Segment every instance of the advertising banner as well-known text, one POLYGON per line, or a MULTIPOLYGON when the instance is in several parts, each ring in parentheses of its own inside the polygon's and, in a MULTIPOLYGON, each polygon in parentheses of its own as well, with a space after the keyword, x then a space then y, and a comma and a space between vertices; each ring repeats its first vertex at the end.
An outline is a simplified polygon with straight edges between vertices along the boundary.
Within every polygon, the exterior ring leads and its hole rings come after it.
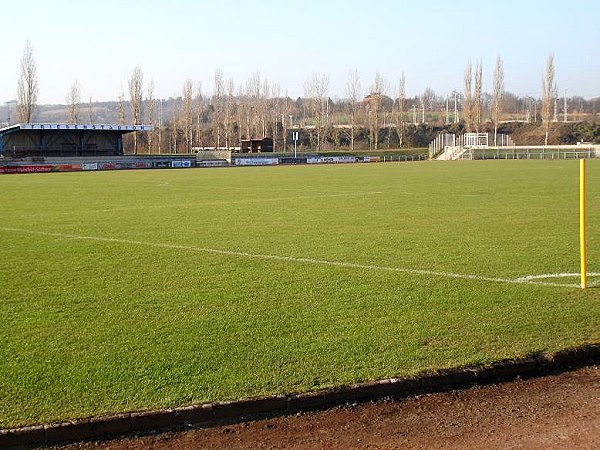
POLYGON ((82 165, 80 164, 59 164, 61 165, 57 165, 53 166, 53 171, 63 172, 80 171, 82 170, 82 165))
POLYGON ((106 162, 108 163, 98 163, 98 170, 112 170, 117 169, 117 167, 114 163, 110 163, 106 162))
POLYGON ((332 157, 321 157, 321 163, 352 163, 356 162, 356 157, 354 156, 334 156, 332 157))
POLYGON ((306 162, 310 164, 331 163, 355 163, 358 159, 354 156, 332 156, 328 157, 322 156, 311 156, 313 157, 308 157, 306 162))
POLYGON ((218 167, 229 166, 229 163, 225 160, 205 160, 197 162, 197 166, 206 167, 218 167))
POLYGON ((129 169, 136 168, 136 162, 134 161, 116 161, 116 168, 119 169, 129 169))
POLYGON ((307 162, 307 158, 303 157, 281 157, 279 161, 280 164, 306 164, 307 162))
POLYGON ((192 167, 192 165, 191 161, 187 160, 176 160, 171 162, 171 167, 174 168, 188 168, 192 167))
POLYGON ((0 173, 17 173, 17 166, 0 166, 0 173))
POLYGON ((240 158, 235 160, 235 165, 242 166, 258 166, 271 165, 275 165, 279 164, 279 158, 240 158))
POLYGON ((84 171, 98 170, 99 169, 98 164, 99 163, 83 163, 81 166, 84 171))
POLYGON ((13 173, 42 173, 51 172, 52 170, 52 166, 50 165, 19 165, 21 166, 16 166, 17 171, 13 173))

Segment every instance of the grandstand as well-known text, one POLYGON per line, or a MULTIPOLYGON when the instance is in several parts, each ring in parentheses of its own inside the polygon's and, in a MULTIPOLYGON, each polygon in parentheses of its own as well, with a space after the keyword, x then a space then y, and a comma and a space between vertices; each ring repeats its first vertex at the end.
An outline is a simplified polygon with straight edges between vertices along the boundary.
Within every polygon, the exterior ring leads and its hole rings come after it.
POLYGON ((90 156, 123 156, 123 134, 142 131, 152 131, 152 126, 146 125, 92 124, 73 124, 29 123, 12 125, 0 129, 0 157, 9 158, 81 157, 90 156))

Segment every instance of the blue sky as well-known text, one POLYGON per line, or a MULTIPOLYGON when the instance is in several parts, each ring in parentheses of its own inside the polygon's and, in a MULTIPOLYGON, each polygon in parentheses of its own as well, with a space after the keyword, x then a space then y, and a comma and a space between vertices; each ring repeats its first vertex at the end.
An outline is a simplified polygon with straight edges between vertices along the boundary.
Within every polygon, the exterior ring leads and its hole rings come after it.
POLYGON ((485 91, 491 91, 492 76, 497 54, 504 60, 505 90, 521 95, 541 96, 541 81, 549 51, 554 53, 556 80, 560 94, 600 97, 600 3, 596 0, 506 0, 502 1, 336 0, 238 0, 104 1, 30 0, 23 2, 5 0, 0 3, 2 63, 0 73, 0 104, 15 98, 20 59, 27 38, 32 42, 40 87, 39 103, 65 103, 66 92, 75 80, 80 81, 82 100, 115 100, 122 90, 127 96, 127 81, 134 67, 141 66, 146 81, 153 79, 157 98, 179 95, 185 80, 201 81, 205 93, 211 93, 215 69, 222 70, 225 79, 232 78, 237 85, 243 84, 252 73, 259 71, 262 77, 278 83, 293 98, 304 95, 303 82, 315 72, 330 76, 330 97, 344 97, 349 69, 358 69, 363 89, 367 90, 377 71, 389 82, 389 94, 393 96, 401 71, 405 72, 407 95, 418 95, 428 87, 442 96, 463 88, 463 75, 467 62, 482 59, 485 91))

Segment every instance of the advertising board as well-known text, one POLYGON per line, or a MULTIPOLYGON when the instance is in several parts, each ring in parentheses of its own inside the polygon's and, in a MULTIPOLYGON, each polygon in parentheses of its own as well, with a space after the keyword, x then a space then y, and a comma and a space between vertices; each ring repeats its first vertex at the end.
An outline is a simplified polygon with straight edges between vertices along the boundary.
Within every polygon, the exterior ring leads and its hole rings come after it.
POLYGON ((58 165, 54 165, 53 167, 53 171, 64 172, 81 171, 82 169, 82 165, 80 164, 60 164, 58 165))
POLYGON ((242 166, 258 166, 271 165, 275 165, 279 164, 279 158, 235 158, 235 165, 242 166))
POLYGON ((322 156, 314 156, 310 157, 307 157, 307 164, 319 164, 324 163, 322 164, 333 163, 355 163, 358 159, 354 156, 332 156, 328 157, 322 156))
POLYGON ((32 165, 15 166, 17 170, 11 173, 37 173, 52 172, 52 166, 48 164, 30 164, 32 165))
POLYGON ((188 168, 192 167, 192 165, 191 161, 187 160, 173 160, 175 161, 171 161, 171 167, 174 168, 188 168))

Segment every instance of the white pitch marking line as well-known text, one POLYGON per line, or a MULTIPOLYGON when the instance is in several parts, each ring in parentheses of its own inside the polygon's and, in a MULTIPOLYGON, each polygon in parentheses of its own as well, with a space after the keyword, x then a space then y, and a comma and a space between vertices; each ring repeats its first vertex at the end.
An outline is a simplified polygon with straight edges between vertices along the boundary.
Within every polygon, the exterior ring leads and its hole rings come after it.
MULTIPOLYGON (((560 278, 579 277, 581 273, 555 273, 553 274, 549 274, 531 275, 523 276, 516 279, 518 280, 526 281, 540 279, 556 278, 560 278)), ((587 275, 590 276, 600 276, 600 273, 596 272, 588 272, 587 275)))
POLYGON ((579 284, 564 284, 538 281, 531 279, 516 278, 518 279, 481 276, 477 275, 414 269, 410 269, 327 260, 277 255, 259 254, 238 251, 215 249, 185 245, 157 243, 124 239, 99 237, 28 230, 8 227, 0 227, 1 231, 22 233, 53 237, 64 239, 83 240, 102 242, 117 243, 147 247, 174 249, 202 252, 212 254, 268 260, 291 262, 318 265, 357 269, 381 271, 459 279, 514 284, 525 284, 558 287, 578 288, 579 284))

